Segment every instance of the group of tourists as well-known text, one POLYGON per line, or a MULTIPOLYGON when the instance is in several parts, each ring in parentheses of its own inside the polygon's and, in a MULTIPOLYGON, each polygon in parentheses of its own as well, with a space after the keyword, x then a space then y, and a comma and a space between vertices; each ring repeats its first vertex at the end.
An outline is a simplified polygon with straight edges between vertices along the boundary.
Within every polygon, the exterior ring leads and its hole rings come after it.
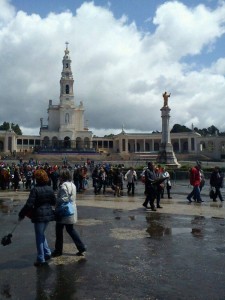
MULTIPOLYGON (((200 203, 204 202, 201 197, 201 191, 205 184, 205 180, 201 162, 197 161, 195 166, 190 169, 190 184, 193 188, 191 192, 188 194, 187 199, 190 203, 194 201, 198 203, 200 203)), ((221 188, 223 187, 224 181, 224 175, 220 168, 216 165, 211 173, 209 181, 210 187, 211 189, 209 195, 212 200, 213 198, 213 202, 217 202, 217 196, 221 202, 224 201, 224 200, 221 193, 221 188)))
POLYGON ((196 162, 196 166, 192 167, 189 172, 190 184, 193 188, 191 192, 188 194, 187 199, 191 204, 192 201, 192 197, 193 199, 193 200, 199 203, 204 202, 201 198, 201 196, 200 194, 202 189, 204 185, 204 177, 203 172, 201 169, 201 163, 202 162, 198 161, 196 162))
POLYGON ((34 172, 38 169, 44 169, 48 175, 49 180, 48 184, 52 186, 54 191, 56 191, 58 187, 59 171, 57 165, 51 166, 47 163, 38 163, 32 160, 27 162, 16 164, 1 163, 0 168, 0 186, 2 190, 11 189, 17 191, 22 188, 28 190, 35 186, 35 179, 34 172))
POLYGON ((111 188, 114 192, 114 196, 120 197, 123 196, 124 185, 124 181, 127 181, 127 194, 130 195, 128 194, 134 195, 135 189, 135 183, 137 180, 137 174, 133 167, 129 167, 131 168, 124 174, 121 166, 115 166, 115 167, 108 165, 104 165, 98 164, 100 165, 96 165, 92 173, 92 183, 94 188, 94 192, 96 196, 97 195, 101 192, 101 189, 104 195, 106 191, 106 188, 111 188))

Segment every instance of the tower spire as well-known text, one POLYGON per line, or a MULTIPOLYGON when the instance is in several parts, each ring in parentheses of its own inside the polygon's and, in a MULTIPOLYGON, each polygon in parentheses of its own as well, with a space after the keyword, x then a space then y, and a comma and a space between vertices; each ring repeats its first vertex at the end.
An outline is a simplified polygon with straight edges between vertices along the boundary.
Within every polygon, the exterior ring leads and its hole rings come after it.
POLYGON ((62 61, 63 65, 63 69, 61 73, 60 88, 60 102, 62 106, 64 104, 69 105, 74 105, 74 101, 73 84, 74 83, 73 76, 71 68, 71 59, 70 59, 68 46, 69 42, 65 42, 66 45, 65 54, 62 61))

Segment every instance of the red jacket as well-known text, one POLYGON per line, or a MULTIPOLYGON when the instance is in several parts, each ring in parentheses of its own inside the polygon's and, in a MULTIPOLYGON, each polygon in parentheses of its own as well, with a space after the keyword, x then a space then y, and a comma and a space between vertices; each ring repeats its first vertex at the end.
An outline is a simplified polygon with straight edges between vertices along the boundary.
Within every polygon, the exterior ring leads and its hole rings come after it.
POLYGON ((190 184, 193 186, 200 186, 201 177, 200 176, 200 172, 198 168, 196 167, 192 167, 190 171, 190 184))

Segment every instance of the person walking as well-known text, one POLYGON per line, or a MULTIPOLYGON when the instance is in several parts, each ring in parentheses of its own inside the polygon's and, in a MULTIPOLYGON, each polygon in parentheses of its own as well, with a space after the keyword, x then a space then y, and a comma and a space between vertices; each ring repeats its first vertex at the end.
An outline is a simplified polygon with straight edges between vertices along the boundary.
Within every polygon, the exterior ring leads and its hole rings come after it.
POLYGON ((144 207, 148 209, 149 207, 146 205, 150 204, 150 207, 152 211, 156 211, 156 209, 154 203, 155 200, 157 196, 157 187, 155 183, 155 182, 157 178, 155 171, 154 164, 153 162, 148 162, 148 166, 146 170, 145 171, 145 190, 146 198, 143 204, 144 207))
POLYGON ((171 189, 172 185, 171 183, 170 176, 169 172, 167 171, 165 167, 162 168, 162 172, 161 176, 164 178, 168 178, 164 181, 164 183, 161 193, 161 198, 164 198, 164 193, 166 188, 168 199, 172 199, 171 195, 170 194, 171 189))
POLYGON ((59 218, 58 219, 56 215, 56 234, 55 249, 52 253, 52 257, 57 257, 63 255, 63 230, 65 226, 67 232, 72 239, 78 250, 76 254, 78 256, 83 256, 86 248, 80 237, 77 232, 74 228, 74 224, 77 222, 77 218, 76 195, 76 187, 72 181, 72 177, 70 171, 67 169, 63 169, 60 174, 59 180, 61 184, 57 195, 56 204, 56 211, 58 206, 63 202, 72 201, 74 206, 74 214, 72 215, 59 218))
MULTIPOLYGON (((156 185, 156 196, 157 204, 157 208, 164 208, 160 205, 160 201, 162 196, 162 192, 164 188, 164 184, 162 181, 161 183, 156 185)), ((163 178, 162 173, 162 168, 159 164, 155 169, 155 171, 157 179, 163 178)))
POLYGON ((26 203, 20 211, 18 217, 19 215, 19 221, 23 220, 31 211, 31 221, 34 225, 37 253, 37 258, 35 262, 34 261, 34 266, 39 267, 47 264, 47 262, 51 257, 51 251, 48 245, 47 240, 45 236, 45 232, 50 221, 55 221, 55 216, 54 211, 52 207, 56 204, 56 199, 52 187, 48 186, 49 179, 46 172, 42 169, 40 169, 35 171, 34 175, 36 182, 36 186, 31 189, 28 199, 26 203))
POLYGON ((223 186, 224 178, 224 174, 223 174, 218 166, 215 166, 215 167, 212 173, 211 172, 210 181, 211 188, 215 188, 215 192, 213 196, 213 200, 215 203, 218 196, 221 202, 224 201, 223 196, 222 198, 221 190, 220 190, 223 186))
POLYGON ((127 192, 129 195, 131 191, 133 196, 134 195, 135 187, 135 181, 137 181, 137 176, 136 172, 133 167, 130 167, 130 168, 125 175, 125 181, 126 179, 128 183, 127 184, 127 188, 128 188, 127 192))
POLYGON ((117 168, 114 172, 113 180, 114 196, 121 197, 123 194, 123 174, 120 168, 117 168))
POLYGON ((190 173, 190 183, 193 187, 192 192, 188 194, 187 198, 190 204, 192 202, 191 198, 194 197, 198 203, 199 203, 203 202, 201 198, 200 191, 201 176, 200 172, 201 168, 201 162, 197 161, 196 164, 196 166, 191 168, 190 173))
POLYGON ((14 182, 14 191, 18 191, 19 185, 20 180, 21 180, 19 167, 17 166, 15 166, 14 171, 13 184, 14 182))

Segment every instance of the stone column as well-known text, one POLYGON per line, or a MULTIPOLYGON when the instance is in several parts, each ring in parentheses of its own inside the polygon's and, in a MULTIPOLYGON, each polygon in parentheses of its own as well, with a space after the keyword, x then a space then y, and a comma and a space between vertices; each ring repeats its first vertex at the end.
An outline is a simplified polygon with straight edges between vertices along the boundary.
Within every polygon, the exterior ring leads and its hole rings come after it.
POLYGON ((173 150, 173 147, 171 143, 170 130, 169 122, 170 118, 170 112, 171 110, 168 105, 168 97, 169 99, 170 95, 169 93, 168 95, 166 91, 163 95, 164 101, 164 106, 160 109, 161 111, 162 125, 162 135, 160 149, 158 157, 158 162, 164 164, 169 165, 174 167, 178 167, 179 165, 175 156, 175 154, 173 150))

